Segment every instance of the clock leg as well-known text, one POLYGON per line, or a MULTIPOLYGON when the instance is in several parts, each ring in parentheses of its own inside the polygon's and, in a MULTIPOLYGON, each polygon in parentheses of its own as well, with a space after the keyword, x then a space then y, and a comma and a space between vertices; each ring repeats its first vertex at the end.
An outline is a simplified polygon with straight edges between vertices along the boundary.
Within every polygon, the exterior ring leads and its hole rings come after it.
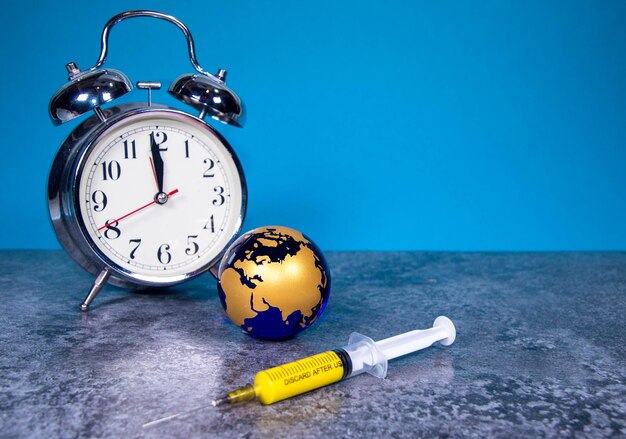
POLYGON ((108 268, 103 270, 102 270, 96 278, 95 281, 88 294, 80 306, 81 311, 87 311, 90 304, 94 299, 106 283, 111 274, 108 268))
POLYGON ((219 261, 213 265, 209 268, 209 272, 217 279, 219 278, 219 261))

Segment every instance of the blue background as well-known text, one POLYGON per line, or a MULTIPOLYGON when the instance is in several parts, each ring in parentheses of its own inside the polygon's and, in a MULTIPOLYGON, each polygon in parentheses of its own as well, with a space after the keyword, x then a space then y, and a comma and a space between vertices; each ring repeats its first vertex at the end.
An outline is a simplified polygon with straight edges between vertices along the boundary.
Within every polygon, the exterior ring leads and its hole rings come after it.
MULTIPOLYGON (((246 171, 250 202, 245 228, 278 223, 302 230, 326 250, 626 250, 626 2, 620 1, 377 1, 247 1, 178 1, 133 2, 4 2, 0 29, 2 65, 2 154, 0 180, 4 193, 0 229, 0 248, 59 248, 48 219, 45 191, 49 167, 60 144, 78 122, 52 127, 47 115, 48 99, 66 82, 65 62, 74 61, 84 70, 96 63, 102 27, 111 16, 128 9, 156 9, 176 16, 188 25, 195 37, 199 62, 209 71, 228 68, 228 84, 247 102, 248 122, 244 129, 216 126, 234 146, 246 171)), ((179 74, 192 71, 181 32, 170 23, 142 18, 123 22, 112 29, 107 67, 121 69, 133 80, 159 80, 165 85, 154 101, 185 108, 164 91, 179 74)), ((133 91, 130 100, 145 100, 145 92, 133 91)))

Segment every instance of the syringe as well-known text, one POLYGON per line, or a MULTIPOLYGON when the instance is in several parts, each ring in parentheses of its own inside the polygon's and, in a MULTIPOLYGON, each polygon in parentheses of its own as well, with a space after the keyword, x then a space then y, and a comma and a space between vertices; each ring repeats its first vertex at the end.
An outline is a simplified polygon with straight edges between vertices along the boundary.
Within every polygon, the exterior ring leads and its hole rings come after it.
POLYGON ((356 333, 352 333, 346 346, 258 372, 255 377, 254 384, 249 384, 213 401, 213 406, 219 406, 257 399, 264 405, 270 404, 322 387, 366 372, 379 378, 385 378, 389 360, 426 348, 438 341, 446 347, 454 342, 456 335, 454 324, 447 317, 441 316, 435 320, 432 328, 408 332, 376 342, 366 336, 356 333))
MULTIPOLYGON (((222 397, 212 401, 212 406, 219 406, 257 399, 265 406, 366 372, 379 378, 385 378, 389 360, 426 348, 437 342, 447 347, 454 342, 456 335, 455 327, 451 320, 443 316, 435 318, 432 329, 414 330, 376 342, 370 338, 358 333, 352 333, 346 346, 258 372, 255 376, 254 383, 235 390, 222 397)), ((192 413, 208 406, 204 406, 146 423, 142 427, 147 427, 192 413)))

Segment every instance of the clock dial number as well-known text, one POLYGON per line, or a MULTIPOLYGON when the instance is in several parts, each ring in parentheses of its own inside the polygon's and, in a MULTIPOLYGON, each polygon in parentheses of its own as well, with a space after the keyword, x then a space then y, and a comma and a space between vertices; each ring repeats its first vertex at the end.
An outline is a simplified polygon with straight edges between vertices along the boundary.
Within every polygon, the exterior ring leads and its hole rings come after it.
POLYGON ((150 133, 150 139, 151 145, 155 145, 156 148, 158 148, 158 151, 163 152, 168 150, 168 146, 162 146, 167 140, 168 138, 166 133, 164 132, 158 131, 154 131, 150 133))
POLYGON ((108 162, 103 160, 102 165, 103 179, 105 181, 109 180, 114 180, 114 181, 119 179, 121 175, 121 165, 116 160, 112 160, 108 162))
POLYGON ((210 233, 215 233, 215 226, 214 217, 213 213, 210 217, 209 221, 207 222, 203 228, 205 230, 209 230, 212 232, 210 233))
POLYGON ((129 244, 136 244, 130 253, 130 259, 135 259, 135 254, 137 250, 141 244, 142 240, 140 239, 131 239, 130 241, 129 239, 129 244))
POLYGON ((185 158, 189 158, 190 157, 189 152, 189 141, 188 139, 184 141, 185 147, 185 158))
POLYGON ((172 258, 171 254, 169 252, 170 248, 170 244, 162 244, 159 248, 157 252, 157 257, 160 263, 164 265, 166 265, 170 263, 172 258))
POLYGON ((119 179, 121 175, 121 166, 118 161, 112 160, 108 162, 103 160, 102 165, 103 179, 105 181, 109 180, 114 180, 114 181, 119 179))
POLYGON ((108 202, 106 194, 102 191, 101 190, 97 190, 93 192, 91 199, 93 201, 94 205, 93 209, 95 212, 99 212, 103 211, 106 207, 108 202))
POLYGON ((119 223, 118 222, 117 220, 111 219, 106 222, 106 225, 104 235, 106 239, 113 240, 118 238, 121 234, 121 230, 117 227, 119 223))
POLYGON ((225 189, 221 186, 215 186, 214 190, 219 198, 213 200, 213 205, 218 207, 224 204, 225 200, 225 198, 223 194, 225 189))
POLYGON ((124 140, 123 144, 124 146, 124 158, 127 159, 135 159, 137 158, 136 153, 136 141, 134 140, 128 142, 128 140, 124 140))
POLYGON ((187 244, 191 246, 185 249, 185 253, 189 256, 193 256, 194 255, 199 251, 199 247, 198 243, 193 240, 198 238, 198 235, 189 235, 187 238, 187 244))
POLYGON ((204 158, 204 163, 209 165, 208 169, 204 172, 203 176, 204 178, 208 178, 215 177, 215 172, 211 170, 215 167, 215 162, 211 159, 210 158, 206 158, 205 160, 204 158))

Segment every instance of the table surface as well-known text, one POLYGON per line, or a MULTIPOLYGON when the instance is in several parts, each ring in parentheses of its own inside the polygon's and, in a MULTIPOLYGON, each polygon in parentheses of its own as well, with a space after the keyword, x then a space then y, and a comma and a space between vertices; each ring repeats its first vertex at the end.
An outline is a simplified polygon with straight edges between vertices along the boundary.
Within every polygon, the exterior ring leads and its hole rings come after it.
POLYGON ((227 320, 218 299, 215 280, 208 274, 183 285, 155 293, 135 292, 108 286, 97 297, 90 311, 82 314, 77 308, 93 280, 60 251, 1 251, 0 256, 0 368, 0 437, 251 437, 325 437, 510 436, 519 437, 626 434, 626 353, 625 332, 626 253, 329 253, 327 257, 332 273, 332 290, 328 306, 319 321, 292 340, 279 342, 261 341, 248 336, 227 320), (457 326, 457 340, 451 347, 435 346, 391 362, 386 380, 363 375, 269 406, 247 403, 225 409, 205 408, 188 416, 142 429, 142 423, 207 404, 214 396, 249 382, 258 370, 344 345, 353 330, 379 340, 411 329, 429 327, 437 315, 448 315, 457 326))

